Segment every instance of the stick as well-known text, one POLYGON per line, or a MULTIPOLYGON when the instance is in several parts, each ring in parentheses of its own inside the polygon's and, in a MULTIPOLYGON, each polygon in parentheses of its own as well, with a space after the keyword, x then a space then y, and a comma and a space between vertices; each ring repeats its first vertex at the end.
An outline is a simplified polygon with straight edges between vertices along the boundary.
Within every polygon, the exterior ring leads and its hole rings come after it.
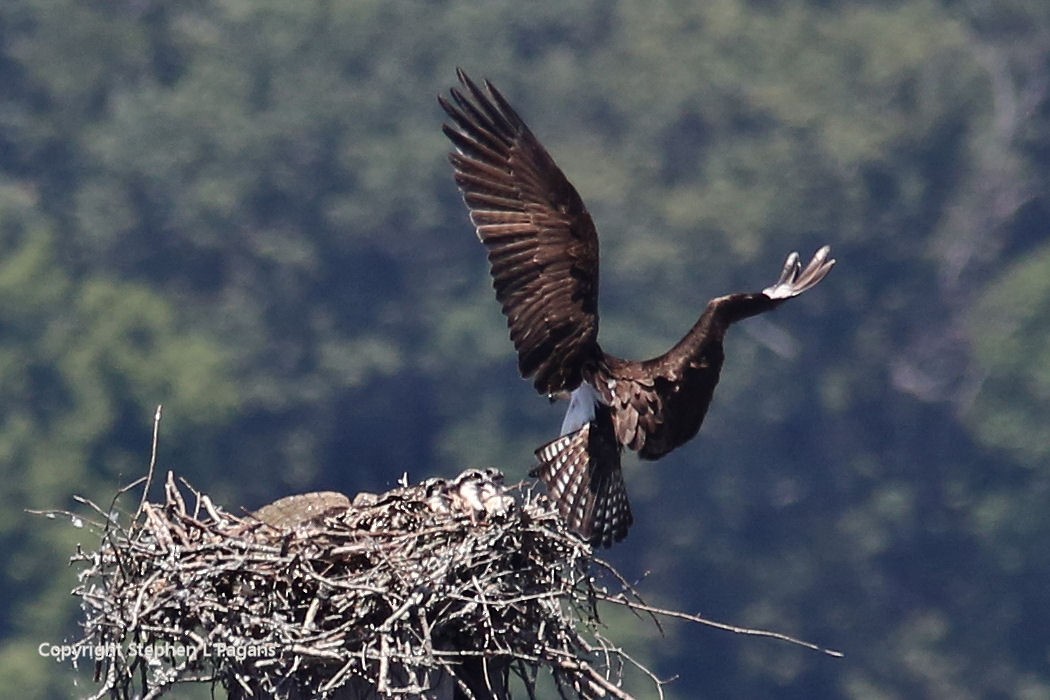
POLYGON ((154 415, 153 430, 151 448, 151 456, 149 466, 141 499, 133 520, 137 520, 147 500, 155 471, 158 447, 159 435, 159 426, 162 416, 162 405, 158 405, 154 415))
POLYGON ((843 652, 820 646, 814 643, 799 639, 782 633, 766 630, 742 627, 712 620, 696 615, 655 607, 639 602, 632 602, 623 597, 614 597, 596 593, 599 598, 605 601, 626 606, 632 609, 636 608, 648 613, 695 622, 711 627, 744 635, 770 638, 801 646, 837 658, 844 658, 843 652))

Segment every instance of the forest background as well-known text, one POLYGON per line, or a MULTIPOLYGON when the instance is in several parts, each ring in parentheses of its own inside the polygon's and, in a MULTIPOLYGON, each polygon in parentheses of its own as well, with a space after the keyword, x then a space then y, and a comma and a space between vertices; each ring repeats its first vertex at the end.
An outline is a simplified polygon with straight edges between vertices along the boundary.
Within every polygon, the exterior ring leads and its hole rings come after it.
POLYGON ((699 437, 658 464, 626 465, 638 525, 608 556, 655 603, 739 624, 771 628, 843 650, 841 661, 787 645, 674 623, 663 637, 645 624, 613 617, 611 635, 673 682, 671 698, 1050 698, 1050 199, 1050 4, 1039 0, 916 0, 896 2, 769 0, 401 2, 365 0, 8 0, 0 5, 0 686, 9 697, 72 697, 90 688, 38 652, 38 644, 76 638, 72 548, 91 534, 26 514, 25 508, 71 507, 74 492, 101 501, 146 470, 154 406, 165 405, 159 461, 234 510, 309 489, 381 490, 407 471, 414 480, 489 464, 521 478, 562 417, 520 379, 478 244, 450 175, 436 96, 453 84, 455 66, 493 80, 514 103, 583 195, 602 233, 602 344, 613 354, 637 358, 659 354, 683 334, 712 295, 767 286, 787 253, 830 243, 840 264, 820 287, 776 313, 734 327, 713 408, 699 437))

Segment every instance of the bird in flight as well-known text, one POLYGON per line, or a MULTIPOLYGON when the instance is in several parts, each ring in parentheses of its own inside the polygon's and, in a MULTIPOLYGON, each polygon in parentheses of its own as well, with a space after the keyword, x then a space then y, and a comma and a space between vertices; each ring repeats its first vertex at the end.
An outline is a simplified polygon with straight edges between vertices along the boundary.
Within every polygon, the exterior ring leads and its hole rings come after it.
POLYGON ((542 480, 568 526, 594 546, 607 546, 624 538, 633 520, 620 465, 623 447, 636 452, 642 459, 657 460, 696 435, 709 407, 724 359, 723 338, 730 324, 770 310, 820 283, 835 263, 824 245, 803 268, 797 253, 789 254, 777 282, 760 292, 730 294, 712 299, 690 331, 666 353, 645 361, 626 360, 606 353, 598 343, 598 311, 599 246, 596 228, 579 194, 514 109, 489 81, 480 87, 458 68, 460 86, 438 101, 451 120, 442 130, 456 148, 449 157, 472 222, 487 252, 496 295, 507 320, 521 375, 548 397, 569 396, 569 404, 559 437, 535 450, 539 465, 531 474, 542 480))

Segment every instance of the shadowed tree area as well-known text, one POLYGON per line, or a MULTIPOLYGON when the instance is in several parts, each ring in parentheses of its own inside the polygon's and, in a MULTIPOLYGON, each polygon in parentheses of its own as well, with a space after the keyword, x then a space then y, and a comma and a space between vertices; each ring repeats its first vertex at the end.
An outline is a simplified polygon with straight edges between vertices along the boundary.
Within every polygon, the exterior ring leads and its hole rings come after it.
POLYGON ((668 677, 670 697, 1036 698, 1050 695, 1048 455, 1050 410, 1050 7, 1037 3, 916 0, 896 3, 786 1, 494 3, 269 2, 13 0, 0 6, 0 536, 0 683, 11 695, 67 697, 85 693, 36 648, 75 636, 73 533, 24 514, 24 508, 68 508, 73 492, 101 500, 145 470, 154 407, 165 405, 160 461, 227 505, 253 507, 292 492, 384 490, 406 470, 419 479, 491 464, 518 478, 532 465, 532 450, 555 434, 562 415, 516 378, 514 355, 487 276, 487 265, 451 178, 436 97, 454 83, 456 65, 494 81, 549 149, 589 206, 602 238, 602 348, 622 357, 656 356, 682 336, 711 296, 765 287, 787 253, 830 243, 840 264, 820 287, 783 310, 732 329, 721 382, 700 437, 657 464, 625 462, 637 525, 609 557, 657 603, 744 625, 771 628, 844 650, 842 661, 763 641, 672 624, 663 639, 642 634, 629 618, 610 617, 608 636, 668 677))

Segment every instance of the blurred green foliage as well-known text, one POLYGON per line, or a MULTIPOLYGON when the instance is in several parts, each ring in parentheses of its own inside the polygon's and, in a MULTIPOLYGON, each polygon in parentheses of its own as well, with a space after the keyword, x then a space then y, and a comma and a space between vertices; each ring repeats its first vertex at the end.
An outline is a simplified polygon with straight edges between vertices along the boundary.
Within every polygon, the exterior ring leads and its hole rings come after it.
POLYGON ((359 490, 388 487, 405 469, 417 478, 490 462, 523 476, 534 447, 554 434, 560 414, 515 377, 515 359, 488 282, 485 261, 451 180, 434 96, 452 85, 455 65, 492 80, 511 99, 583 195, 603 235, 602 346, 623 357, 657 354, 679 338, 711 295, 768 285, 787 251, 831 243, 841 264, 822 287, 776 314, 733 329, 722 383, 701 437, 660 463, 627 470, 639 525, 610 556, 656 602, 731 622, 768 627, 845 650, 842 662, 778 644, 673 623, 662 639, 614 617, 612 633, 670 677, 672 697, 1050 698, 1050 560, 1043 542, 1050 536, 1050 237, 1050 3, 963 0, 825 3, 790 0, 522 3, 307 0, 301 2, 12 0, 0 6, 0 537, 0 684, 13 695, 64 697, 80 692, 35 647, 76 635, 66 558, 85 533, 25 514, 23 509, 69 506, 74 492, 103 502, 146 468, 153 408, 164 403, 160 468, 174 469, 233 508, 312 488, 359 490))

